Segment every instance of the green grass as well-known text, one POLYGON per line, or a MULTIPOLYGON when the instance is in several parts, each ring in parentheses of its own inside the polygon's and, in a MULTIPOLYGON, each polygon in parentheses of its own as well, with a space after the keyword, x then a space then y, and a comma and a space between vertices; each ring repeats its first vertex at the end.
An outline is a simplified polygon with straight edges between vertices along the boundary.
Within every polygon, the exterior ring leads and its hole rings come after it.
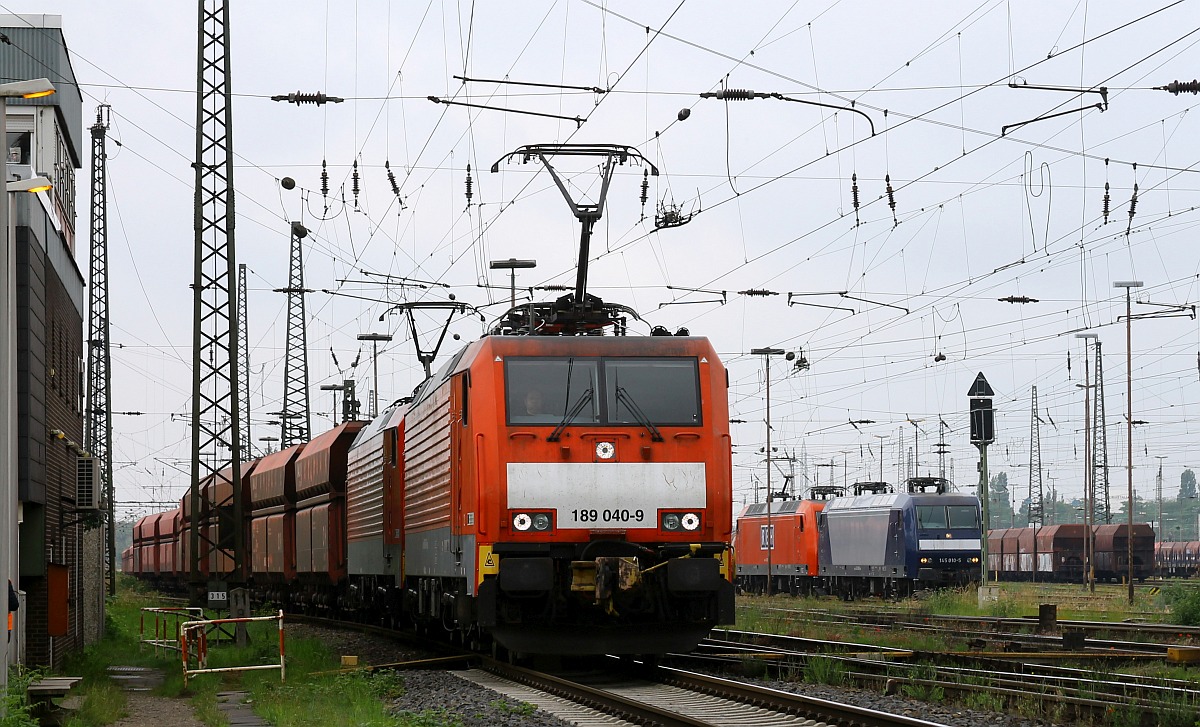
MULTIPOLYGON (((1078 584, 1000 583, 996 600, 979 604, 976 588, 950 589, 922 593, 915 597, 894 602, 876 598, 846 602, 830 597, 797 598, 782 596, 740 596, 737 603, 737 629, 930 652, 965 651, 968 645, 950 633, 858 625, 839 620, 838 615, 868 611, 908 618, 937 615, 1010 617, 1037 616, 1040 603, 1056 603, 1059 618, 1117 622, 1133 619, 1168 623, 1190 619, 1191 608, 1200 608, 1200 589, 1165 589, 1155 597, 1145 589, 1136 589, 1134 604, 1127 603, 1125 586, 1118 584, 1098 584, 1095 594, 1078 584)), ((1071 711, 1056 702, 1044 701, 1032 694, 1011 699, 983 692, 958 692, 933 685, 901 684, 900 693, 933 702, 951 700, 964 707, 988 711, 1012 710, 1021 715, 1061 723, 1071 711)), ((1200 706, 1180 696, 1160 706, 1156 713, 1157 724, 1173 727, 1200 727, 1200 706)), ((1121 673, 1144 674, 1162 679, 1198 683, 1194 668, 1148 661, 1122 665, 1121 673)), ((811 683, 837 683, 840 678, 833 659, 817 658, 804 667, 802 677, 811 683)), ((1110 723, 1133 723, 1134 714, 1117 711, 1110 715, 1110 723)), ((1137 640, 1137 635, 1121 633, 1120 640, 1137 640)), ((895 676, 917 676, 905 670, 895 676)))
POLYGON ((533 704, 525 702, 513 702, 506 699, 499 699, 491 702, 490 706, 501 712, 509 713, 520 716, 531 716, 537 711, 537 706, 533 704))
POLYGON ((38 722, 31 714, 32 708, 27 699, 27 689, 29 684, 41 676, 40 671, 25 669, 19 666, 14 666, 9 669, 7 690, 0 695, 0 727, 37 727, 38 722))
MULTIPOLYGON (((69 661, 65 673, 83 676, 83 682, 74 692, 83 696, 83 705, 68 721, 65 727, 102 727, 127 715, 125 693, 110 679, 107 668, 114 665, 151 667, 162 671, 166 680, 155 692, 158 696, 188 699, 198 719, 211 727, 222 727, 228 723, 217 707, 216 694, 223 691, 246 691, 256 714, 279 726, 320 724, 324 727, 452 727, 461 721, 444 710, 433 710, 414 715, 390 715, 386 703, 403 692, 403 678, 394 672, 339 671, 339 658, 316 639, 287 639, 287 680, 281 683, 279 671, 270 670, 199 675, 191 677, 184 688, 178 652, 161 650, 156 657, 152 648, 139 649, 141 608, 161 605, 161 598, 132 581, 121 581, 117 598, 109 600, 106 637, 69 661)), ((278 627, 273 621, 249 624, 250 646, 239 648, 227 642, 215 643, 210 635, 208 667, 278 663, 278 627)), ((0 727, 24 727, 31 722, 0 720, 0 727)), ((511 708, 520 715, 525 707, 516 704, 511 708)))
POLYGON ((840 685, 845 683, 848 679, 847 668, 842 661, 828 657, 814 656, 809 658, 805 664, 803 673, 804 681, 815 684, 840 685))

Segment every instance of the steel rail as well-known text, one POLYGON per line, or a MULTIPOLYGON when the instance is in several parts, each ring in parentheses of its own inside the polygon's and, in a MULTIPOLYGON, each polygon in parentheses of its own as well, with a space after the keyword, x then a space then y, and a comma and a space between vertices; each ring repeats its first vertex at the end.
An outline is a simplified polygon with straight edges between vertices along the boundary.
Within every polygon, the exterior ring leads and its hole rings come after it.
POLYGON ((491 673, 521 684, 546 692, 625 720, 643 724, 660 725, 664 727, 715 727, 721 723, 704 720, 672 712, 646 702, 551 675, 485 657, 482 668, 491 673))
MULTIPOLYGON (((1145 714, 1185 712, 1200 703, 1200 690, 1194 682, 1113 673, 1099 679, 1094 670, 1030 663, 1015 666, 1007 661, 969 652, 879 652, 868 655, 857 653, 836 653, 827 647, 842 647, 840 643, 745 632, 733 632, 740 640, 721 641, 712 637, 706 642, 710 648, 724 649, 736 646, 744 651, 758 649, 758 654, 742 653, 742 657, 763 656, 781 671, 800 669, 807 658, 814 656, 836 660, 848 666, 847 677, 860 682, 883 682, 889 690, 902 684, 960 692, 987 692, 1011 699, 1029 695, 1071 706, 1077 711, 1100 717, 1115 708, 1138 710, 1145 714), (819 646, 825 649, 817 653, 794 651, 787 646, 771 645, 801 642, 806 646, 819 646), (924 663, 912 664, 882 661, 906 656, 924 663), (945 661, 967 663, 971 667, 940 663, 945 661)), ((1123 654, 1123 658, 1149 658, 1146 654, 1123 654)), ((1081 659, 1092 658, 1098 654, 1076 654, 1081 659)), ((1014 657, 1037 655, 1016 653, 1014 657)), ((856 649, 862 644, 847 644, 856 649)))
POLYGON ((844 725, 857 725, 863 727, 930 727, 938 723, 808 696, 771 688, 664 666, 654 668, 652 677, 665 683, 691 690, 715 695, 796 715, 844 725))

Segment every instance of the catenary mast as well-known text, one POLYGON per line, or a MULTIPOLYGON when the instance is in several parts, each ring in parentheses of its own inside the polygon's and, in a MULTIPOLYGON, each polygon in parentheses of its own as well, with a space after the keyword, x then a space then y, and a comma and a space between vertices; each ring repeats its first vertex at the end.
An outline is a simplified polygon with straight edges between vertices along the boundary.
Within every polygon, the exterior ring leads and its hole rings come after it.
POLYGON ((108 304, 107 207, 107 173, 106 134, 109 124, 109 105, 103 104, 97 108, 96 122, 90 129, 92 139, 91 232, 89 292, 87 390, 87 410, 85 418, 84 448, 97 460, 105 499, 107 536, 105 576, 109 595, 116 594, 115 492, 110 461, 112 446, 110 328, 108 304))
MULTIPOLYGON (((231 507, 233 523, 243 522, 240 467, 241 437, 239 411, 237 404, 238 372, 234 361, 238 339, 235 296, 235 218, 233 176, 232 103, 228 36, 229 8, 225 0, 199 0, 197 71, 194 218, 195 237, 192 420, 192 455, 189 501, 194 523, 201 517, 200 484, 211 478, 214 485, 227 484, 232 501, 212 503, 215 507, 231 507)), ((203 552, 199 527, 192 526, 189 539, 190 580, 195 591, 203 584, 200 562, 210 547, 228 554, 234 563, 229 581, 240 582, 245 565, 242 527, 233 527, 226 539, 218 532, 216 539, 206 537, 203 552)))

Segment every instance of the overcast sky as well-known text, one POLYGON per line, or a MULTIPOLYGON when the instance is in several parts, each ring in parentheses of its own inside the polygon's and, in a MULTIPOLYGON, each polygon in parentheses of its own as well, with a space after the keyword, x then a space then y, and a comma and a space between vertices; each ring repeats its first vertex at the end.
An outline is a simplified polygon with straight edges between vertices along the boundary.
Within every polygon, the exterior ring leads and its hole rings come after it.
MULTIPOLYGON (((408 394, 422 377, 405 319, 382 314, 396 301, 459 299, 498 315, 507 296, 507 276, 486 269, 491 258, 535 258, 537 269, 519 271, 518 285, 573 284, 579 228, 560 192, 539 165, 500 160, 524 143, 627 143, 658 168, 642 205, 643 164, 619 168, 593 242, 590 291, 640 310, 648 323, 711 337, 731 373, 738 502, 753 498, 752 474, 763 475, 764 369, 751 348, 773 346, 804 353, 808 371, 777 359, 772 368, 773 444, 804 459, 800 480, 836 478, 896 480, 900 439, 932 473, 941 421, 958 486, 973 489, 978 451, 967 442, 966 391, 980 371, 996 390, 997 439, 989 454, 992 471, 1005 471, 1023 498, 1028 482, 1031 386, 1038 390, 1045 485, 1071 496, 1082 492, 1084 348, 1074 333, 1094 329, 1102 341, 1114 510, 1125 492, 1125 329, 1119 280, 1144 280, 1136 300, 1188 306, 1197 302, 1198 98, 1150 89, 1195 74, 1200 65, 1200 2, 748 2, 521 2, 235 2, 231 22, 238 261, 248 264, 253 439, 280 434, 267 413, 281 408, 286 299, 289 219, 308 225, 305 270, 307 296, 313 430, 330 426, 334 398, 317 387, 353 375, 366 403, 371 357, 355 338, 366 331, 395 334, 379 359, 381 400, 408 394), (724 88, 746 89, 855 111, 766 99, 730 102, 699 96, 724 88), (270 95, 322 91, 347 101, 318 108, 271 102, 270 95), (1009 88, 1010 83, 1107 90, 1107 107, 1100 94, 1009 88), (690 222, 655 232, 659 204, 690 222), (381 285, 384 274, 437 282, 424 288, 381 285), (1061 111, 1066 115, 1002 131, 1003 127, 1061 111), (330 196, 320 194, 322 163, 329 167, 330 196), (357 204, 350 185, 354 161, 361 177, 357 204), (428 96, 489 107, 435 104, 428 96), (1102 214, 1106 183, 1111 197, 1108 224, 1102 214), (998 301, 1010 295, 1034 298, 1024 305, 998 301), (1139 188, 1135 217, 1129 215, 1133 184, 1139 188), (464 196, 469 163, 474 197, 464 196)), ((114 409, 145 414, 115 417, 113 457, 119 500, 138 503, 178 498, 188 486, 190 370, 196 10, 192 3, 56 0, 24 4, 1 0, 0 13, 60 13, 89 125, 97 103, 111 104, 110 267, 114 409)), ((1135 487, 1150 498, 1161 455, 1167 496, 1174 496, 1184 466, 1200 466, 1194 419, 1200 400, 1200 324, 1187 316, 1133 321, 1133 412, 1135 487)), ((594 200, 600 175, 592 161, 561 161, 576 199, 594 200)), ((478 316, 456 320, 450 329, 467 342, 483 331, 478 316)), ((419 321, 426 346, 438 335, 440 319, 419 321)))

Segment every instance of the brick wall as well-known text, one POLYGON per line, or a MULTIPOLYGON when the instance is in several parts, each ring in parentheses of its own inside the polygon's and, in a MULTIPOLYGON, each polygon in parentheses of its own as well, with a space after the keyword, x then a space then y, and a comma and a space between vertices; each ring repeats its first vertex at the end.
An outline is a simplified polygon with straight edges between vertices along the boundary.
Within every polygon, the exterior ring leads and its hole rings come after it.
MULTIPOLYGON (((84 584, 88 577, 82 571, 85 526, 75 506, 76 449, 83 441, 82 391, 83 321, 65 285, 81 286, 77 270, 57 271, 34 232, 27 228, 18 233, 18 435, 20 443, 18 455, 19 487, 26 502, 26 524, 22 525, 21 587, 27 592, 26 617, 26 664, 57 667, 67 653, 81 649, 84 644, 84 616, 89 599, 84 584), (69 628, 66 635, 52 639, 47 633, 48 599, 44 562, 65 565, 70 569, 68 595, 69 628), (59 273, 75 278, 64 282, 59 273)), ((45 244, 62 246, 63 242, 53 235, 45 244)))

